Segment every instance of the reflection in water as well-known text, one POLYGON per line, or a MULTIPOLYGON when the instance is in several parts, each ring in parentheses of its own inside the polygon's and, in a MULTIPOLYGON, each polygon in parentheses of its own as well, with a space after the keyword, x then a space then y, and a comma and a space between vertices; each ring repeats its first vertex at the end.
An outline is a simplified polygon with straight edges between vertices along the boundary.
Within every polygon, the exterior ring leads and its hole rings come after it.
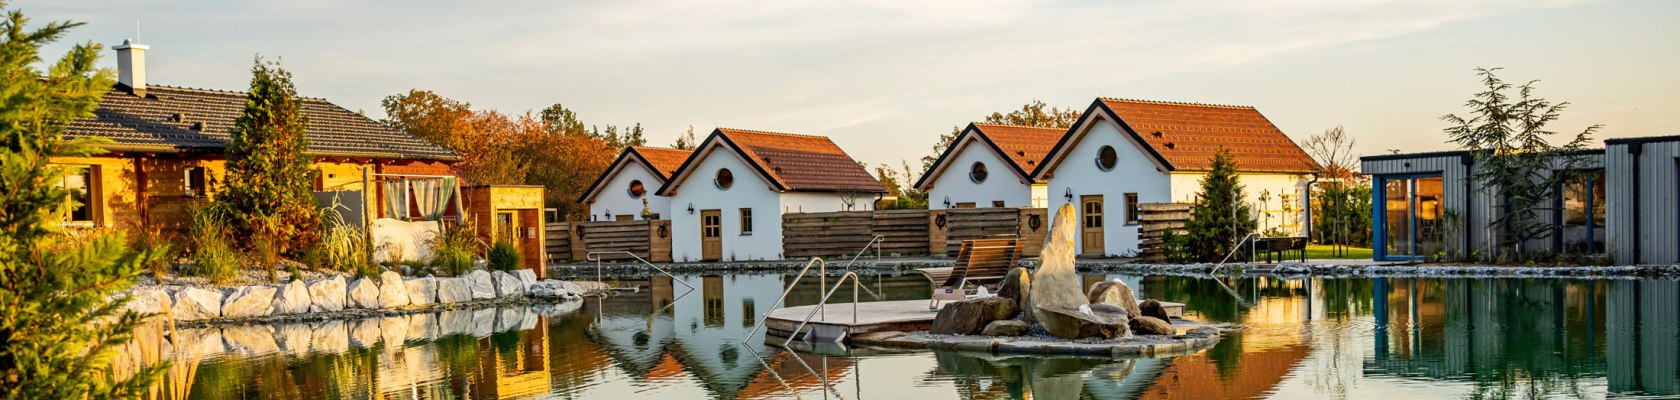
MULTIPOLYGON (((620 281, 644 287, 641 291, 578 303, 468 310, 344 321, 187 329, 143 328, 113 365, 113 373, 127 374, 163 359, 176 361, 150 398, 576 398, 828 398, 1413 398, 1417 397, 1584 398, 1630 395, 1677 396, 1680 352, 1680 284, 1672 280, 1423 279, 1282 279, 1263 277, 1212 279, 1159 276, 1091 275, 1084 280, 1124 279, 1145 297, 1185 303, 1187 317, 1244 325, 1208 351, 1174 358, 1122 360, 820 347, 818 353, 790 353, 754 337, 744 348, 739 341, 784 290, 789 277, 778 275, 677 276, 694 290, 663 276, 620 281)), ((927 298, 927 284, 921 276, 887 275, 864 278, 866 301, 927 298)), ((813 304, 821 294, 815 279, 801 284, 788 296, 790 305, 813 304)))

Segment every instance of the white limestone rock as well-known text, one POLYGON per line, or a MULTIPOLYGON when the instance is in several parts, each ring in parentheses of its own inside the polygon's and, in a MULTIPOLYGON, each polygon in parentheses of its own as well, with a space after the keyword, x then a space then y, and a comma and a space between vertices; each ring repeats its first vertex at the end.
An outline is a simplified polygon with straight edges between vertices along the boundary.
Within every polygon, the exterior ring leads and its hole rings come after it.
POLYGON ((135 290, 129 293, 128 301, 124 306, 126 310, 134 312, 143 316, 153 316, 161 314, 173 307, 173 300, 165 289, 157 287, 148 287, 135 290))
POLYGON ((379 297, 380 291, 376 282, 370 279, 362 278, 351 282, 348 288, 348 299, 347 308, 376 309, 383 308, 379 297))
POLYGON ((273 287, 267 286, 243 286, 235 289, 225 297, 222 306, 222 315, 226 318, 244 318, 269 316, 273 314, 275 294, 277 290, 273 287))
POLYGON ((403 282, 403 286, 406 290, 411 304, 417 306, 429 305, 437 302, 438 293, 437 279, 432 277, 408 279, 403 282))
POLYGON ((272 307, 274 315, 299 314, 309 312, 312 305, 312 298, 307 285, 300 280, 293 280, 282 286, 275 296, 272 307))
POLYGON ((383 308, 391 308, 404 307, 411 304, 410 297, 407 289, 400 274, 393 271, 387 271, 379 275, 380 282, 379 285, 379 301, 383 308))
POLYGON ((518 278, 524 285, 527 289, 538 281, 534 270, 530 269, 516 269, 511 274, 518 278))
POLYGON ((343 277, 336 276, 331 278, 313 283, 308 285, 309 296, 311 303, 308 311, 312 313, 327 312, 334 312, 342 310, 346 307, 347 286, 343 277))
POLYGON ((523 296, 527 290, 524 283, 518 278, 512 275, 502 271, 496 271, 492 273, 492 278, 494 282, 497 296, 504 298, 523 296))
POLYGON ((493 298, 497 295, 494 282, 491 274, 483 270, 474 270, 466 276, 471 285, 472 299, 489 299, 493 298))
POLYGON ((187 287, 176 291, 173 297, 173 310, 174 318, 179 321, 187 321, 213 319, 221 317, 221 306, 224 295, 220 292, 193 287, 187 287))
POLYGON ((470 281, 466 278, 462 277, 456 277, 452 278, 437 278, 437 302, 441 304, 449 304, 465 302, 472 300, 473 295, 470 281))

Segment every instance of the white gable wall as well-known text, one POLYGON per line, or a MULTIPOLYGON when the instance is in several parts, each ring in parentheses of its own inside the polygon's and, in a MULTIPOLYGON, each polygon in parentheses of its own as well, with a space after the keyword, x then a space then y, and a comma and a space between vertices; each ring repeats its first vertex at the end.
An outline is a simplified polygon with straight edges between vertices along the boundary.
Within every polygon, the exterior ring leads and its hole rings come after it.
POLYGON ((779 259, 781 251, 781 229, 779 212, 782 207, 782 196, 735 152, 720 146, 709 153, 695 165, 691 166, 692 174, 678 187, 670 198, 672 229, 672 258, 677 262, 698 261, 701 257, 700 214, 702 210, 716 209, 721 211, 722 261, 779 259), (726 190, 718 188, 713 182, 719 168, 729 168, 734 176, 734 186, 726 190), (753 229, 751 234, 743 235, 741 229, 740 208, 753 208, 753 229), (687 211, 689 204, 696 210, 692 214, 687 211))
MULTIPOLYGON (((1119 256, 1136 254, 1139 243, 1139 225, 1125 225, 1125 193, 1137 193, 1140 203, 1168 202, 1172 200, 1171 180, 1168 173, 1159 168, 1155 161, 1114 124, 1104 117, 1098 117, 1088 121, 1085 135, 1067 153, 1067 157, 1053 170, 1047 183, 1048 205, 1052 213, 1070 200, 1064 196, 1071 190, 1075 213, 1082 212, 1078 203, 1083 195, 1102 195, 1104 199, 1104 249, 1107 255, 1119 256), (1119 160, 1111 171, 1099 170, 1096 160, 1099 149, 1105 145, 1114 146, 1119 160)), ((1081 247, 1082 235, 1076 235, 1076 249, 1081 247)))
MULTIPOLYGON (((1308 214, 1305 210, 1308 181, 1305 175, 1277 173, 1248 173, 1238 172, 1238 180, 1244 187, 1245 201, 1252 210, 1251 216, 1256 220, 1259 231, 1264 232, 1271 228, 1276 228, 1291 236, 1302 236, 1308 214), (1270 197, 1263 205, 1259 198, 1262 191, 1270 191, 1270 197), (1284 204, 1283 194, 1293 195, 1291 204, 1284 204), (1291 208, 1293 212, 1286 212, 1285 208, 1291 208)), ((1175 172, 1171 174, 1172 202, 1193 203, 1200 188, 1200 182, 1206 172, 1175 172)))
MULTIPOLYGON (((946 209, 945 200, 949 199, 953 207, 958 203, 971 202, 977 207, 991 207, 994 201, 1003 201, 1005 207, 1028 207, 1033 205, 1033 186, 1026 183, 1015 173, 1010 161, 1001 158, 996 152, 973 136, 968 136, 953 158, 946 160, 947 167, 933 182, 928 196, 930 209, 946 209), (972 165, 977 162, 982 163, 987 167, 988 177, 984 182, 976 183, 968 176, 972 165)), ((1043 190, 1039 188, 1041 199, 1043 190)))
POLYGON ((652 212, 660 214, 660 219, 670 219, 670 199, 656 194, 663 182, 658 178, 642 163, 626 160, 625 165, 606 182, 590 205, 591 220, 602 221, 611 221, 620 215, 633 215, 635 220, 641 220, 644 207, 643 199, 646 199, 646 208, 652 212), (640 179, 646 191, 643 198, 633 198, 629 192, 630 182, 640 179))

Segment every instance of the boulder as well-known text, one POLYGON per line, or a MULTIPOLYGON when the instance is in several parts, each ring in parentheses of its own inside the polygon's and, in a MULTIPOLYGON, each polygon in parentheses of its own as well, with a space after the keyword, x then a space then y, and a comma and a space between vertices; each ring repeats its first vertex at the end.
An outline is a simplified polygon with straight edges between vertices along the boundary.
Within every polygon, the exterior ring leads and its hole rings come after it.
POLYGON ((997 320, 986 325, 982 332, 983 335, 990 336, 1020 336, 1026 333, 1031 326, 1027 322, 1018 320, 997 320))
POLYGON ((377 284, 373 280, 365 278, 361 278, 350 283, 347 292, 348 301, 347 308, 377 309, 382 308, 379 299, 380 291, 377 284))
POLYGON ((166 310, 172 308, 174 302, 167 291, 158 287, 149 287, 132 290, 129 294, 128 299, 124 306, 127 310, 144 316, 161 314, 166 310))
POLYGON ((483 270, 474 270, 465 277, 470 281, 471 295, 473 299, 488 299, 493 298, 497 295, 493 278, 490 273, 483 270))
POLYGON ((448 304, 466 302, 472 300, 473 296, 470 282, 465 277, 456 277, 452 278, 437 278, 437 302, 441 304, 448 304))
POLYGON ((534 270, 530 269, 516 269, 511 274, 518 278, 527 288, 534 284, 538 281, 534 270))
POLYGON ((530 286, 530 292, 531 296, 539 298, 551 299, 568 297, 571 292, 567 290, 563 282, 555 280, 542 280, 530 286))
POLYGON ((1116 278, 1115 280, 1099 282, 1092 286, 1088 294, 1088 301, 1093 304, 1102 303, 1115 305, 1125 309, 1129 315, 1140 315, 1138 303, 1130 287, 1116 278))
POLYGON ((221 307, 224 295, 219 291, 214 291, 193 287, 187 287, 176 291, 173 298, 172 314, 175 319, 183 321, 213 319, 221 317, 221 307))
POLYGON ((998 297, 988 297, 949 303, 942 307, 937 314, 932 324, 931 333, 940 334, 956 334, 969 335, 981 333, 985 326, 994 321, 1008 319, 1014 316, 1018 309, 1013 299, 998 297))
POLYGON ((1139 304, 1139 313, 1135 315, 1142 316, 1153 317, 1165 321, 1170 321, 1171 319, 1157 300, 1150 299, 1152 300, 1145 300, 1139 304))
POLYGON ((391 308, 404 307, 410 305, 411 303, 407 288, 400 274, 393 271, 387 271, 380 274, 379 292, 378 299, 379 303, 385 308, 391 308))
POLYGON ((277 315, 298 314, 309 312, 312 305, 312 297, 307 285, 303 281, 295 279, 281 286, 274 298, 273 305, 273 314, 277 315))
POLYGON ((1051 335, 1065 339, 1076 339, 1092 337, 1107 339, 1126 336, 1128 329, 1128 317, 1121 312, 1102 312, 1121 309, 1102 307, 1094 308, 1088 305, 1075 308, 1066 308, 1050 305, 1038 304, 1034 314, 1039 322, 1051 335))
POLYGON ((329 279, 318 281, 308 285, 310 301, 309 312, 313 313, 326 312, 334 312, 342 310, 346 307, 347 284, 342 276, 336 276, 329 279))
POLYGON ((269 316, 273 314, 276 288, 268 286, 243 286, 235 289, 224 298, 222 305, 222 316, 226 318, 244 318, 269 316))
POLYGON ((511 274, 501 271, 496 271, 491 274, 497 296, 506 298, 519 296, 523 296, 526 292, 526 287, 523 281, 511 274))
MULTIPOLYGON (((1068 338, 1087 337, 1081 333, 1092 330, 1087 325, 1092 323, 1105 324, 1112 321, 1086 319, 1078 310, 1090 304, 1083 290, 1083 280, 1075 269, 1074 260, 1077 253, 1075 239, 1078 235, 1078 223, 1073 207, 1067 203, 1058 209, 1051 225, 1041 253, 1041 266, 1031 276, 1028 299, 1031 318, 1059 337, 1068 338), (1046 318, 1041 311, 1048 310, 1062 316, 1046 318), (1080 316, 1069 317, 1072 313, 1080 316)), ((1120 331, 1124 331, 1124 321, 1120 321, 1120 331)))
POLYGON ((1133 333, 1140 335, 1171 335, 1176 333, 1171 324, 1161 319, 1149 316, 1140 316, 1130 320, 1129 325, 1133 333))
POLYGON ((436 278, 429 277, 404 280, 403 285, 408 294, 408 297, 412 305, 420 306, 429 305, 437 302, 437 293, 438 291, 436 278))
POLYGON ((1018 267, 1011 270, 1000 285, 997 294, 998 297, 1010 298, 1015 301, 1017 305, 1021 310, 1025 320, 1030 321, 1030 313, 1028 309, 1030 301, 1031 273, 1025 268, 1018 267))

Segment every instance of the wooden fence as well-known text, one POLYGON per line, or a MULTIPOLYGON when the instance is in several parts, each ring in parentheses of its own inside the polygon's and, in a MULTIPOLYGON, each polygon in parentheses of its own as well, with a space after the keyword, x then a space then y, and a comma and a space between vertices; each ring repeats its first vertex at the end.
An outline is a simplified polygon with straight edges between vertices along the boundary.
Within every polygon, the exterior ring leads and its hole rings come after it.
POLYGON ((985 208, 979 209, 927 210, 893 210, 783 214, 783 255, 789 259, 819 256, 851 256, 864 249, 875 236, 882 236, 881 253, 888 255, 956 254, 962 240, 1004 236, 1026 238, 1025 256, 1038 256, 1048 223, 1046 210, 1039 208, 985 208))
MULTIPOLYGON (((547 246, 553 260, 557 261, 562 257, 575 261, 586 260, 589 252, 627 252, 652 262, 671 262, 670 220, 638 220, 634 221, 597 221, 554 223, 546 225, 549 232, 547 246)), ((617 253, 613 254, 603 254, 599 257, 606 260, 632 259, 628 254, 617 253)))
POLYGON ((1164 261, 1164 254, 1161 250, 1162 238, 1163 234, 1170 230, 1177 234, 1185 234, 1185 222, 1190 219, 1191 204, 1181 203, 1144 203, 1139 205, 1139 219, 1142 224, 1140 234, 1139 256, 1148 261, 1155 262, 1164 261))

